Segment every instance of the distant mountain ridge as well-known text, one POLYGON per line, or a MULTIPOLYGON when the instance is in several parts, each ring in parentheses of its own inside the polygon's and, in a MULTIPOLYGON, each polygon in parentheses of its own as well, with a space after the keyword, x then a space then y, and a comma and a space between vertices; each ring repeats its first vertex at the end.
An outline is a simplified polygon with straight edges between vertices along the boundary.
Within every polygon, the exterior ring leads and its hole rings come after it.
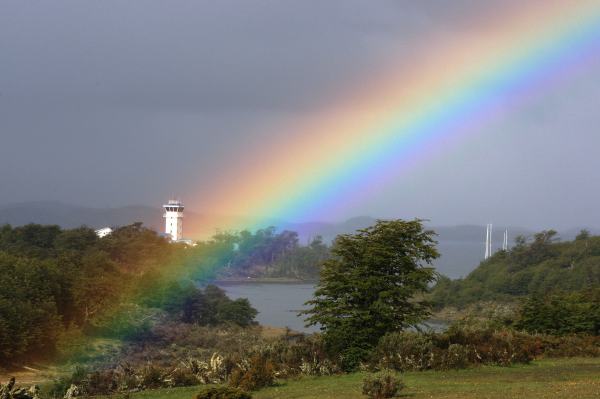
POLYGON ((54 201, 40 201, 18 203, 0 206, 0 224, 9 224, 16 226, 32 223, 43 224, 55 224, 65 228, 72 228, 84 225, 95 228, 124 225, 139 221, 151 228, 158 229, 161 225, 162 214, 160 209, 141 205, 136 205, 114 208, 94 208, 68 204, 54 201))
MULTIPOLYGON (((51 201, 17 203, 0 206, 0 225, 9 224, 16 226, 32 223, 45 224, 55 224, 65 228, 72 228, 84 225, 94 228, 119 226, 141 222, 148 227, 160 232, 163 228, 162 209, 143 205, 136 205, 113 208, 93 208, 51 201)), ((438 233, 439 250, 442 255, 434 264, 439 272, 453 278, 464 276, 477 267, 482 259, 484 250, 485 227, 476 225, 461 225, 457 226, 428 226, 438 233)), ((301 244, 317 236, 322 236, 325 241, 330 242, 339 234, 350 233, 374 224, 376 218, 365 216, 358 216, 339 223, 316 222, 296 223, 281 221, 270 221, 279 230, 290 230, 298 232, 301 244)), ((184 225, 184 230, 193 231, 207 219, 204 215, 186 210, 184 225)), ((496 226, 493 238, 493 249, 501 248, 504 226, 496 226)), ((532 235, 533 231, 521 228, 508 227, 511 241, 518 235, 532 235)), ((571 229, 561 233, 563 239, 572 239, 580 229, 571 229)))

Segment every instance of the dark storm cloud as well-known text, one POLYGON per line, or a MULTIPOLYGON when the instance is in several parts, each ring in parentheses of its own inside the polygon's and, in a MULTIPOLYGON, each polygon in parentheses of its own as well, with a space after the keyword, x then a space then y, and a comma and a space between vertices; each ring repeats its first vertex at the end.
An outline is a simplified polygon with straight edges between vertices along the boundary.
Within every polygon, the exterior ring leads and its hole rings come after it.
MULTIPOLYGON (((405 58, 407 65, 432 35, 475 34, 487 24, 484 17, 473 19, 472 15, 492 15, 514 1, 483 2, 474 0, 380 1, 341 0, 337 1, 70 1, 58 0, 50 2, 2 1, 0 11, 0 202, 52 199, 98 206, 140 203, 155 205, 172 193, 186 194, 209 188, 210 177, 226 167, 233 154, 251 144, 283 133, 266 127, 286 121, 290 123, 336 99, 342 89, 373 76, 391 59, 405 58)), ((387 192, 355 212, 374 215, 431 216, 443 223, 482 221, 496 213, 516 224, 523 219, 498 202, 482 208, 478 199, 490 195, 475 182, 488 176, 515 176, 505 187, 516 198, 527 185, 523 175, 545 182, 530 198, 556 193, 556 186, 572 186, 573 165, 578 165, 580 183, 588 182, 591 169, 600 166, 591 150, 600 144, 595 131, 600 76, 593 71, 575 83, 564 85, 489 129, 486 140, 472 142, 414 172, 413 178, 400 178, 387 192), (428 203, 417 194, 424 192, 446 196, 446 202, 428 203), (553 173, 522 172, 525 163, 552 169, 553 173), (551 166, 558 151, 561 168, 551 166), (570 148, 569 139, 581 144, 570 148), (452 181, 453 187, 438 183, 452 181), (481 157, 480 148, 489 153, 481 157)), ((582 199, 581 210, 599 199, 597 188, 577 186, 575 192, 582 199)), ((584 211, 555 216, 556 223, 579 223, 586 218, 584 211)), ((559 205, 536 208, 554 214, 559 205)), ((525 223, 542 224, 541 213, 525 223)), ((555 195, 561 206, 569 201, 555 195)), ((524 208, 535 203, 524 199, 524 208)))
POLYGON ((266 1, 172 2, 167 6, 163 1, 125 2, 106 1, 100 2, 59 1, 55 2, 15 2, 6 4, 1 21, 3 60, 1 67, 3 92, 31 102, 35 93, 39 102, 84 101, 91 105, 190 108, 209 112, 284 108, 313 107, 327 89, 365 75, 389 51, 392 39, 397 49, 403 42, 410 47, 416 37, 433 29, 456 28, 457 21, 471 13, 472 2, 465 1, 448 6, 446 2, 417 3, 413 2, 315 1, 266 1))

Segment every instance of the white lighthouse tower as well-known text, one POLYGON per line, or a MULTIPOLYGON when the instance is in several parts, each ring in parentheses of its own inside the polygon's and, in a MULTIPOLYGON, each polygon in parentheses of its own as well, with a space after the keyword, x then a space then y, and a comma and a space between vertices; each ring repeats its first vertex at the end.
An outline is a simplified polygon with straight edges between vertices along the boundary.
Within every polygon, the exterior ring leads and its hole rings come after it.
POLYGON ((184 207, 181 201, 177 200, 169 200, 167 204, 163 205, 165 212, 164 216, 165 220, 165 233, 170 237, 172 241, 180 241, 183 237, 183 213, 184 207))

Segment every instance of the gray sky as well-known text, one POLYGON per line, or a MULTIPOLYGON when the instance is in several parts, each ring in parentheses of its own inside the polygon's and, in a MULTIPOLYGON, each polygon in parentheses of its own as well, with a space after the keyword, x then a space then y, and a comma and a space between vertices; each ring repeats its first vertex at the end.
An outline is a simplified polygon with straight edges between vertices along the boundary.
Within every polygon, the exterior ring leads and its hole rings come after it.
MULTIPOLYGON (((225 0, 213 1, 16 1, 0 0, 0 204, 23 201, 56 200, 90 206, 159 205, 173 193, 184 198, 200 190, 210 190, 211 177, 223 170, 245 147, 283 133, 268 127, 299 121, 333 100, 349 84, 374 75, 400 52, 409 64, 413 53, 427 47, 427 37, 443 34, 478 34, 470 16, 506 7, 512 1, 484 2, 472 0, 380 1, 348 0, 326 1, 225 0)), ((426 217, 436 224, 496 222, 500 224, 539 228, 547 227, 600 226, 600 189, 598 182, 600 135, 600 68, 584 71, 524 104, 442 155, 423 162, 346 216, 426 217)))

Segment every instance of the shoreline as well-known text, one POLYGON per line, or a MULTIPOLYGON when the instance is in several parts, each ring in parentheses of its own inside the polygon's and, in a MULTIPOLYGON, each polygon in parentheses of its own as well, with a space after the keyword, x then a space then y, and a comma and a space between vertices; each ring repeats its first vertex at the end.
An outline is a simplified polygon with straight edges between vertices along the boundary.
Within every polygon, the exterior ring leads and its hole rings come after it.
POLYGON ((217 285, 240 284, 292 284, 312 284, 316 285, 318 282, 318 280, 304 280, 291 278, 279 277, 270 277, 248 278, 241 278, 228 278, 215 280, 211 283, 217 285))

